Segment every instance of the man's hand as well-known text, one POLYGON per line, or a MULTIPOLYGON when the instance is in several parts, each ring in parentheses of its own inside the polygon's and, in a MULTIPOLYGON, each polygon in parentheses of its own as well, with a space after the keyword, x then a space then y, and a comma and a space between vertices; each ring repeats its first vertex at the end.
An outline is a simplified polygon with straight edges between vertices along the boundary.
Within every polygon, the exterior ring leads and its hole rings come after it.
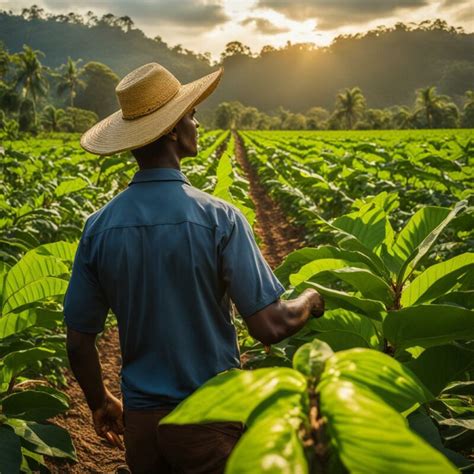
POLYGON ((310 317, 320 317, 324 312, 324 301, 321 295, 313 288, 308 288, 296 298, 291 300, 283 300, 279 299, 273 303, 256 312, 245 319, 250 335, 264 344, 267 354, 271 344, 275 344, 286 338, 291 336, 301 329, 310 317))
POLYGON ((324 314, 325 308, 325 303, 322 295, 314 289, 308 287, 302 294, 308 294, 311 302, 311 315, 316 318, 320 317, 324 314))
POLYGON ((97 435, 104 438, 113 446, 117 447, 122 450, 124 449, 122 441, 120 437, 124 432, 123 421, 123 409, 122 402, 107 390, 103 404, 98 408, 92 411, 93 424, 97 435))

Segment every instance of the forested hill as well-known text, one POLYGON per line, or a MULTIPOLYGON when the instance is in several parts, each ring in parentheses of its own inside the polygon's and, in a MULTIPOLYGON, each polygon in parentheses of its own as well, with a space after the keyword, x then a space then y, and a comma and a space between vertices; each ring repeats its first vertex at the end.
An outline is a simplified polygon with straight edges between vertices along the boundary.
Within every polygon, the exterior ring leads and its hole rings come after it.
POLYGON ((113 26, 104 22, 90 27, 85 24, 68 22, 49 19, 35 19, 27 20, 20 16, 15 16, 2 13, 0 17, 0 39, 11 53, 21 51, 24 43, 45 53, 45 57, 40 59, 43 64, 52 67, 57 67, 66 62, 68 56, 74 59, 83 58, 83 65, 89 61, 97 61, 107 65, 121 78, 133 69, 143 64, 154 61, 158 62, 169 69, 183 81, 188 81, 211 71, 210 65, 203 59, 193 54, 174 50, 158 38, 157 40, 146 37, 141 30, 133 28, 128 31, 118 26, 113 26))
MULTIPOLYGON (((463 94, 474 85, 474 34, 450 27, 442 20, 422 22, 414 27, 400 23, 391 28, 380 27, 367 33, 337 37, 328 48, 316 48, 308 44, 287 45, 277 50, 266 46, 259 54, 252 54, 242 43, 229 44, 224 53, 225 74, 221 85, 205 103, 208 108, 224 101, 236 100, 268 112, 280 106, 293 111, 304 111, 313 105, 332 109, 337 92, 345 87, 359 86, 367 100, 368 106, 380 108, 395 105, 412 105, 415 98, 415 90, 420 87, 437 86, 438 92, 449 95, 456 103, 461 104, 463 94)), ((171 48, 159 38, 151 39, 129 24, 119 25, 118 19, 111 14, 112 21, 106 23, 103 18, 98 22, 86 24, 79 19, 57 18, 53 19, 25 18, 4 13, 0 14, 0 39, 11 52, 18 52, 25 43, 44 52, 43 64, 54 67, 66 62, 67 56, 84 59, 84 63, 93 60, 106 64, 121 77, 134 68, 147 62, 156 61, 168 68, 184 83, 210 71, 211 66, 205 57, 177 47, 171 48)))

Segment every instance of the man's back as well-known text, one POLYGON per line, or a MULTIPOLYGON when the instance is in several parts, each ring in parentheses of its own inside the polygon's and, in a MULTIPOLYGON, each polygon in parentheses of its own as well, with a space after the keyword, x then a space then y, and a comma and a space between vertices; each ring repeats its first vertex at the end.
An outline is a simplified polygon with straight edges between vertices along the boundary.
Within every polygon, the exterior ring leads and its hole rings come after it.
POLYGON ((173 407, 214 375, 233 367, 241 367, 235 328, 232 322, 229 296, 233 299, 243 317, 247 317, 279 297, 284 290, 272 273, 255 244, 249 227, 240 212, 230 205, 192 187, 180 171, 166 168, 153 168, 137 172, 130 186, 88 219, 78 251, 69 288, 65 300, 65 318, 68 326, 79 331, 96 333, 102 330, 109 306, 117 317, 123 361, 122 385, 125 407, 133 409, 173 407))

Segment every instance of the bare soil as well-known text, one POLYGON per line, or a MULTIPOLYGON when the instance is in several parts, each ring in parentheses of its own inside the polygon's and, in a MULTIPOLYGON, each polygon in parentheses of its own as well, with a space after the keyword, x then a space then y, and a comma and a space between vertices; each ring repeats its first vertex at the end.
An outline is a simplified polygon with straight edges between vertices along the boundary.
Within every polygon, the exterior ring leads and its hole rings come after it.
MULTIPOLYGON (((68 386, 65 391, 70 399, 70 410, 65 414, 55 417, 52 421, 68 430, 76 448, 78 460, 77 464, 68 461, 54 460, 48 460, 48 466, 53 474, 75 473, 115 473, 118 466, 125 464, 124 453, 116 448, 112 448, 103 440, 96 435, 92 424, 91 413, 86 403, 81 389, 69 370, 66 375, 68 382, 68 386)), ((250 184, 250 194, 254 203, 257 217, 256 232, 263 242, 262 253, 272 268, 278 266, 287 254, 304 245, 303 230, 294 226, 288 219, 278 204, 268 196, 264 188, 260 183, 256 172, 247 161, 240 137, 236 133, 236 157, 246 174, 250 184)), ((98 341, 104 381, 106 385, 117 397, 121 398, 119 379, 121 360, 117 327, 105 331, 98 341)))

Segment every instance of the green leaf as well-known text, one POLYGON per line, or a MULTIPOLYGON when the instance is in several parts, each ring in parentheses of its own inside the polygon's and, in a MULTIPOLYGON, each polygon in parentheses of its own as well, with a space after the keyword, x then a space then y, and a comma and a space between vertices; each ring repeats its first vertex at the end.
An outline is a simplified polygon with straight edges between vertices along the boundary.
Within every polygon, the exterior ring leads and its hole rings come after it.
POLYGON ((474 291, 452 291, 445 295, 439 297, 434 300, 433 303, 440 304, 447 304, 459 306, 469 309, 474 309, 474 291))
MULTIPOLYGON (((361 347, 377 348, 379 344, 379 340, 374 325, 368 317, 343 309, 327 310, 322 317, 316 319, 312 318, 306 323, 305 328, 322 333, 334 332, 339 333, 349 333, 354 334, 362 338, 365 343, 361 347)), ((343 350, 341 349, 335 349, 329 344, 333 350, 343 350)), ((318 334, 319 339, 322 334, 318 334)), ((322 340, 327 340, 323 338, 322 340)))
POLYGON ((473 351, 456 344, 436 346, 428 348, 417 358, 404 364, 413 371, 427 388, 436 396, 446 387, 449 382, 458 380, 462 373, 474 365, 474 355, 473 351))
MULTIPOLYGON (((332 270, 341 269, 350 266, 350 262, 340 259, 326 258, 316 260, 304 265, 297 273, 293 274, 289 277, 291 285, 295 286, 295 287, 306 281, 308 281, 313 278, 320 273, 325 272, 332 270)), ((360 264, 361 268, 365 268, 365 264, 360 264)), ((355 265, 355 261, 351 263, 355 265)))
POLYGON ((343 308, 352 311, 364 314, 370 318, 378 321, 382 321, 386 311, 385 307, 381 302, 374 300, 360 298, 349 294, 345 292, 331 289, 313 282, 306 282, 297 287, 301 290, 308 287, 316 289, 320 294, 324 296, 326 306, 329 308, 343 308))
POLYGON ((267 398, 278 392, 287 392, 302 393, 306 388, 306 380, 300 373, 292 369, 280 367, 265 368, 249 371, 245 371, 237 369, 232 369, 219 374, 208 381, 182 402, 169 414, 161 420, 159 424, 173 423, 177 424, 200 423, 228 420, 245 422, 252 411, 267 398))
POLYGON ((280 281, 285 287, 289 285, 289 279, 291 274, 296 273, 305 265, 315 260, 326 259, 331 259, 331 258, 348 262, 348 266, 353 266, 353 262, 364 265, 368 268, 374 268, 373 262, 362 253, 339 249, 332 246, 322 246, 318 248, 304 248, 294 251, 287 255, 285 259, 281 265, 275 269, 275 274, 280 281))
POLYGON ((329 435, 332 448, 336 451, 345 467, 353 474, 395 473, 414 474, 445 474, 458 472, 448 460, 411 431, 407 426, 404 418, 374 393, 355 384, 344 380, 333 379, 328 383, 322 383, 318 386, 320 394, 320 408, 326 420, 326 431, 329 435))
POLYGON ((326 364, 326 368, 320 381, 330 383, 336 379, 345 380, 371 390, 379 396, 396 410, 402 413, 417 404, 421 404, 433 399, 435 397, 423 385, 413 372, 391 357, 380 352, 368 349, 352 349, 336 353, 326 364))
POLYGON ((449 214, 450 210, 447 208, 428 206, 417 211, 411 218, 405 226, 400 232, 396 240, 394 248, 394 254, 398 256, 402 261, 408 260, 415 250, 423 241, 449 214))
POLYGON ((65 241, 58 241, 52 243, 44 244, 34 249, 38 255, 48 255, 53 256, 67 262, 73 263, 78 244, 77 242, 72 243, 65 241))
POLYGON ((352 332, 350 332, 339 330, 335 330, 317 334, 315 337, 319 340, 324 342, 328 344, 334 352, 342 351, 354 348, 370 348, 370 346, 365 339, 361 336, 352 332))
POLYGON ((55 354, 54 350, 41 347, 35 347, 33 348, 11 352, 2 359, 0 367, 0 393, 6 391, 12 378, 18 375, 30 365, 35 362, 48 358, 55 354))
POLYGON ((262 420, 246 431, 233 450, 226 465, 225 474, 251 474, 258 473, 305 474, 309 472, 303 447, 293 426, 286 420, 279 417, 270 417, 262 420))
POLYGON ((383 279, 366 269, 351 267, 347 267, 331 271, 332 274, 354 287, 365 297, 370 299, 382 301, 387 307, 393 306, 394 298, 394 292, 390 287, 383 279))
POLYGON ((459 467, 469 466, 470 464, 469 460, 452 450, 445 448, 438 430, 431 418, 424 413, 417 411, 417 412, 410 414, 407 419, 409 423, 410 428, 426 441, 434 448, 441 452, 443 454, 454 464, 459 467))
POLYGON ((75 178, 75 179, 63 181, 56 187, 55 192, 56 197, 58 197, 75 192, 79 191, 87 187, 90 184, 82 178, 75 178))
POLYGON ((326 360, 330 358, 334 354, 330 347, 324 342, 314 339, 313 341, 300 346, 293 356, 292 364, 294 369, 297 370, 308 377, 319 379, 324 367, 326 360))
POLYGON ((466 208, 466 201, 459 201, 451 211, 446 214, 447 209, 441 208, 423 208, 427 211, 421 214, 417 212, 400 234, 394 248, 395 252, 403 258, 405 254, 408 250, 412 249, 411 253, 406 257, 398 276, 398 283, 404 281, 407 268, 410 267, 412 272, 421 260, 430 250, 444 229, 456 216, 460 212, 466 208), (408 229, 406 233, 404 229, 408 229), (413 219, 418 216, 416 220, 413 219))
POLYGON ((384 336, 399 350, 415 346, 428 347, 445 344, 455 340, 468 340, 474 338, 474 312, 467 309, 449 305, 426 304, 389 312, 383 323, 384 336))
POLYGON ((10 313, 0 318, 0 340, 9 336, 20 332, 30 327, 35 326, 50 328, 56 327, 63 319, 63 313, 59 311, 53 311, 40 308, 30 308, 18 313, 10 313))
POLYGON ((386 235, 386 229, 387 219, 385 211, 379 207, 375 206, 371 203, 360 210, 337 218, 332 221, 332 226, 352 235, 371 251, 375 251, 380 246, 384 240, 386 235))
POLYGON ((3 307, 3 310, 5 314, 28 304, 43 300, 49 297, 61 295, 65 294, 68 285, 67 281, 59 278, 51 277, 44 277, 26 285, 7 299, 3 307))
POLYGON ((20 439, 18 437, 9 427, 0 425, 0 473, 4 473, 6 474, 19 472, 22 458, 20 439))
POLYGON ((3 413, 8 417, 19 418, 24 420, 43 421, 67 410, 69 406, 63 399, 42 391, 26 390, 25 391, 14 393, 0 401, 3 413))
POLYGON ((68 268, 63 262, 53 255, 48 256, 38 254, 34 248, 23 256, 21 260, 11 268, 6 277, 5 281, 2 304, 4 314, 8 312, 14 305, 10 304, 8 300, 12 298, 17 293, 29 285, 48 277, 56 277, 67 274, 69 272, 68 268))
POLYGON ((403 307, 430 301, 448 292, 457 282, 459 276, 469 270, 474 268, 474 253, 464 253, 448 260, 431 266, 417 277, 406 287, 402 290, 401 303, 403 307))
POLYGON ((26 421, 14 418, 10 418, 5 422, 14 429, 15 433, 26 441, 26 448, 38 453, 53 457, 66 458, 76 461, 76 452, 69 434, 66 430, 58 426, 50 424, 41 424, 31 421, 26 421))

